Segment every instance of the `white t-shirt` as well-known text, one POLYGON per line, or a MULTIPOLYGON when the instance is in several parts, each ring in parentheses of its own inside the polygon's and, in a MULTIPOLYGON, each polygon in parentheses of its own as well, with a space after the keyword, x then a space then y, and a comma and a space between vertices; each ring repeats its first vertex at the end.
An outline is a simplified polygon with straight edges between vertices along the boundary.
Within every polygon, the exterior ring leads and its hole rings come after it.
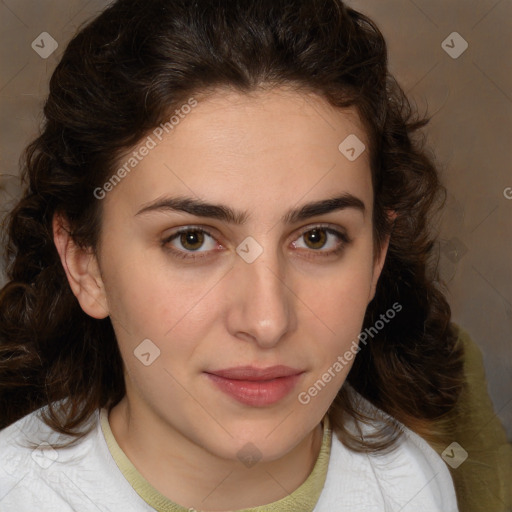
MULTIPOLYGON (((90 419, 95 425, 93 430, 74 446, 54 451, 51 445, 62 441, 62 437, 43 423, 35 411, 0 432, 0 512, 151 512, 155 511, 134 489, 117 466, 109 450, 100 423, 100 410, 90 419), (36 450, 27 445, 27 440, 40 446, 36 450)), ((387 454, 368 454, 356 453, 347 449, 333 433, 326 480, 322 492, 313 512, 458 512, 452 479, 446 465, 436 452, 421 438, 403 426, 404 433, 399 440, 395 450, 387 454)), ((361 426, 366 435, 371 427, 361 426)))

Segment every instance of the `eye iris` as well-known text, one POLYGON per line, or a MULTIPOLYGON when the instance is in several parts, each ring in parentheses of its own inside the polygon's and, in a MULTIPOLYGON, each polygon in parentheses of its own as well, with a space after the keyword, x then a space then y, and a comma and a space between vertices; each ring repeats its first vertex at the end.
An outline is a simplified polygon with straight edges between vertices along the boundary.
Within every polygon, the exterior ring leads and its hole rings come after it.
POLYGON ((181 234, 180 239, 181 244, 186 248, 193 251, 199 249, 203 245, 204 241, 204 233, 197 231, 190 231, 181 234), (196 245, 196 247, 190 247, 192 246, 196 245))
POLYGON ((306 244, 313 249, 317 249, 323 247, 325 243, 326 239, 326 235, 325 230, 315 229, 308 232, 305 236, 306 244), (313 243, 311 246, 309 242, 313 243))

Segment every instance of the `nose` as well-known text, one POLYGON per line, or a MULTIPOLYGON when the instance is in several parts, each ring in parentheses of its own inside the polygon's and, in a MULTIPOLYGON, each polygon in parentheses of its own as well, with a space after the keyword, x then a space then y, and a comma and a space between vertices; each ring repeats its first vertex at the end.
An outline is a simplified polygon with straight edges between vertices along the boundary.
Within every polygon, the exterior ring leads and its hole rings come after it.
POLYGON ((228 320, 228 327, 231 334, 236 337, 251 340, 262 348, 273 348, 289 333, 296 328, 296 319, 294 305, 294 296, 291 285, 286 282, 284 264, 276 253, 267 249, 252 264, 238 257, 232 272, 228 320))

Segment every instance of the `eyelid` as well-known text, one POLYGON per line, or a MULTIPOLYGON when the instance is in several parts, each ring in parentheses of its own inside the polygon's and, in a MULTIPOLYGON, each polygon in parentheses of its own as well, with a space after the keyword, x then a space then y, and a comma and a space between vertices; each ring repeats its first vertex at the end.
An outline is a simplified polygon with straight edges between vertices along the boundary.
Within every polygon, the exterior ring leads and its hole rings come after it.
MULTIPOLYGON (((338 248, 328 251, 298 248, 302 252, 308 252, 327 257, 339 253, 348 245, 353 241, 342 226, 326 223, 317 223, 302 227, 294 233, 293 242, 307 233, 316 229, 323 229, 329 233, 339 238, 341 244, 338 248)), ((215 251, 185 251, 168 247, 167 245, 181 234, 189 232, 200 232, 210 237, 216 241, 220 247, 224 247, 218 241, 215 235, 209 232, 210 229, 199 225, 187 225, 179 228, 161 241, 161 245, 179 258, 192 261, 208 257, 210 253, 215 251)))
POLYGON ((352 238, 348 234, 346 229, 338 225, 327 223, 317 223, 301 229, 298 237, 294 237, 294 241, 302 237, 307 233, 316 229, 323 230, 339 239, 338 247, 327 251, 320 249, 317 250, 313 249, 308 249, 298 248, 300 251, 308 253, 313 256, 308 256, 309 258, 322 257, 331 257, 339 254, 352 242, 352 238))

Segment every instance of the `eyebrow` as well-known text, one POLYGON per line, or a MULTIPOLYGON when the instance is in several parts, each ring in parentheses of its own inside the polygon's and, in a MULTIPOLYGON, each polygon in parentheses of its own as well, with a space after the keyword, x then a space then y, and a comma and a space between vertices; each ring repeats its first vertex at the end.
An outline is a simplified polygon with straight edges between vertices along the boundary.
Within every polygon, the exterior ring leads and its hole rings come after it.
MULTIPOLYGON (((184 212, 199 217, 203 217, 215 219, 229 223, 239 225, 244 224, 250 216, 248 212, 242 211, 237 211, 226 205, 207 203, 201 200, 189 197, 165 197, 156 200, 146 205, 135 214, 139 215, 157 211, 163 212, 168 211, 184 212)), ((290 209, 281 219, 284 224, 291 224, 305 220, 313 217, 323 215, 332 212, 349 208, 356 209, 365 215, 365 205, 363 201, 350 193, 345 193, 338 196, 305 204, 295 209, 290 209)))

